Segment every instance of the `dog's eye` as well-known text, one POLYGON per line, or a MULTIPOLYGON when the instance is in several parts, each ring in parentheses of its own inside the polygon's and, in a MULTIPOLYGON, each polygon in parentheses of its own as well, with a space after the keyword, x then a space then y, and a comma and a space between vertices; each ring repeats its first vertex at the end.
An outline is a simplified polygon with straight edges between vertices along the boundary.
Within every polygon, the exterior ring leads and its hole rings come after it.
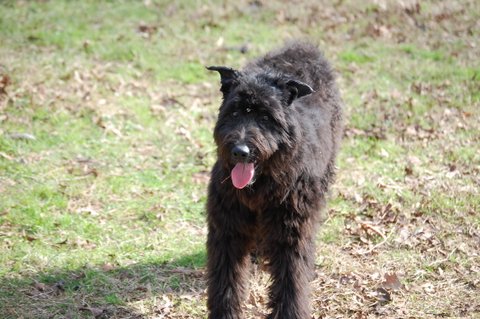
POLYGON ((264 116, 260 116, 262 117, 260 118, 262 122, 268 122, 270 119, 268 115, 262 115, 264 116))
POLYGON ((247 107, 245 110, 246 113, 249 113, 253 110, 251 108, 247 107))

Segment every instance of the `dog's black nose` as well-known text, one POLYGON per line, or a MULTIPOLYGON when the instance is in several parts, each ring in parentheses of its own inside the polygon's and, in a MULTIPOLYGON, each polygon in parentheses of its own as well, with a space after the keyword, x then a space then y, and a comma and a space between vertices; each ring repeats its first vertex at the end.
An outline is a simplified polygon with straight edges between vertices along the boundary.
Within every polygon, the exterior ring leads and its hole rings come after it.
POLYGON ((250 154, 250 150, 247 145, 243 144, 239 144, 234 146, 231 151, 231 154, 234 160, 242 161, 246 160, 249 156, 250 154))

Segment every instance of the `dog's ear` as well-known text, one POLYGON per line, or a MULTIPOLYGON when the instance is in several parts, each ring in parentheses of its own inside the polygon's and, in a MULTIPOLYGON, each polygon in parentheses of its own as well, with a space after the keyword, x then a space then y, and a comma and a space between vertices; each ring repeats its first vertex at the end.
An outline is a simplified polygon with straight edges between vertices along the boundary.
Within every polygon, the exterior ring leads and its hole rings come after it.
POLYGON ((307 84, 300 81, 294 80, 288 80, 285 84, 286 88, 286 92, 284 92, 288 95, 286 96, 287 100, 287 105, 289 105, 296 99, 310 94, 314 92, 314 90, 307 84))
POLYGON ((219 72, 221 79, 221 89, 220 89, 224 95, 228 94, 233 84, 235 84, 240 74, 239 72, 231 68, 223 66, 210 66, 205 68, 209 69, 207 70, 215 71, 219 72))

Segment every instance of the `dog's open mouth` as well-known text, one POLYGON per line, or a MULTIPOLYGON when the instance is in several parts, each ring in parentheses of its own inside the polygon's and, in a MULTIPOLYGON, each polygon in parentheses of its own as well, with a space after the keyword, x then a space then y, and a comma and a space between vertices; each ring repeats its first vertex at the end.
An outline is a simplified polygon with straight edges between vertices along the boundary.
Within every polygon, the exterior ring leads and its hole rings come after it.
POLYGON ((233 185, 238 189, 242 189, 246 186, 251 183, 254 176, 255 170, 254 163, 244 163, 240 162, 235 165, 231 172, 231 177, 233 185))

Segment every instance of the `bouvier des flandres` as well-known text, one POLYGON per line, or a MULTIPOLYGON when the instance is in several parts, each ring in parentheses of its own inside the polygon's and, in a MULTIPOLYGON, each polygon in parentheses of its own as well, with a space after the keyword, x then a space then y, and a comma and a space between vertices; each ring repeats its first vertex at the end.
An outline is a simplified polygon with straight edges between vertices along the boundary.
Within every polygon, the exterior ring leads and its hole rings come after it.
POLYGON ((229 319, 242 318, 242 304, 245 293, 252 250, 264 259, 271 276, 271 285, 269 289, 269 306, 271 313, 268 318, 275 319, 310 319, 309 280, 313 279, 316 229, 320 219, 320 211, 324 207, 327 190, 334 177, 335 158, 342 133, 341 116, 342 104, 331 67, 318 49, 314 45, 303 42, 293 42, 278 50, 250 63, 241 71, 221 66, 212 66, 207 69, 220 72, 223 98, 214 132, 218 158, 212 170, 207 205, 208 215, 207 270, 209 319, 229 319))

